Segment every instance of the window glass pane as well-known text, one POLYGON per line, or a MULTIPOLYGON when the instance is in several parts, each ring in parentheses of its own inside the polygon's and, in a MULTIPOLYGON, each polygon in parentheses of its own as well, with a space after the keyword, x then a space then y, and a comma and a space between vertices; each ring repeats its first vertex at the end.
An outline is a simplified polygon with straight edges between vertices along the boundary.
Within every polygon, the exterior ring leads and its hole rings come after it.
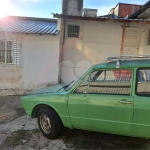
POLYGON ((89 93, 93 93, 108 94, 115 94, 126 95, 130 95, 131 86, 132 72, 131 70, 115 70, 109 71, 103 70, 105 71, 96 71, 91 74, 90 81, 90 86, 89 93))
POLYGON ((6 61, 5 60, 5 41, 0 41, 0 63, 4 62, 3 63, 6 61))
POLYGON ((87 76, 78 87, 74 92, 75 93, 88 93, 88 82, 89 76, 87 76))
POLYGON ((137 94, 140 95, 150 95, 150 69, 140 69, 139 71, 138 69, 137 82, 137 94))
POLYGON ((11 41, 7 41, 7 63, 12 63, 12 56, 13 48, 12 50, 13 45, 12 47, 13 42, 11 41))
POLYGON ((18 41, 14 41, 10 40, 11 41, 1 40, 0 43, 0 63, 8 63, 19 64, 20 60, 20 50, 19 43, 18 41))

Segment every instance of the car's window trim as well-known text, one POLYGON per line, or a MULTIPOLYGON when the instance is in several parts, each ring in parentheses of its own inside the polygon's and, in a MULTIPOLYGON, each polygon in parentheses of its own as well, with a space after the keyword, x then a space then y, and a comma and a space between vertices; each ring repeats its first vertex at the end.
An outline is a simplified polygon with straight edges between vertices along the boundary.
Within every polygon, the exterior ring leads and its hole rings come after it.
MULTIPOLYGON (((83 78, 76 86, 70 93, 71 94, 92 94, 107 95, 114 95, 118 96, 116 95, 128 96, 132 96, 133 82, 134 71, 133 68, 101 68, 99 69, 94 69, 89 72, 87 76, 86 74, 83 78), (74 92, 83 81, 88 75, 90 79, 90 77, 91 73, 95 71, 101 71, 99 70, 105 71, 120 70, 131 70, 132 72, 131 85, 130 94, 129 95, 117 94, 108 94, 106 93, 107 94, 103 93, 75 93, 74 92)), ((88 92, 89 92, 89 87, 90 89, 89 85, 90 87, 89 80, 88 82, 88 92)))
POLYGON ((150 71, 150 67, 139 67, 138 69, 137 67, 136 73, 136 77, 135 90, 135 94, 136 96, 149 97, 150 95, 148 95, 138 94, 137 90, 138 86, 138 71, 141 70, 145 70, 143 69, 148 70, 149 69, 150 71))
MULTIPOLYGON (((82 83, 87 76, 89 76, 89 73, 88 75, 84 76, 86 77, 81 78, 81 80, 71 92, 71 94, 85 94, 83 93, 74 93, 74 92, 82 83)), ((88 78, 88 92, 89 90, 89 77, 88 78)), ((86 94, 88 94, 87 92, 86 94)))

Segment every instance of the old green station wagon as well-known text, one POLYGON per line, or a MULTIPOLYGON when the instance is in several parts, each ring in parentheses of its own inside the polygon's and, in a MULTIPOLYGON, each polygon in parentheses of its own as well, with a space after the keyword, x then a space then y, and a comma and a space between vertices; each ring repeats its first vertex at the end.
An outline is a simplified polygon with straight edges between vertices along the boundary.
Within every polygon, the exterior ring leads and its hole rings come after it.
POLYGON ((36 91, 27 96, 22 97, 21 101, 24 108, 26 112, 29 116, 33 118, 37 118, 39 127, 44 136, 48 138, 53 138, 59 134, 63 126, 72 129, 74 128, 79 129, 111 133, 131 136, 142 137, 150 138, 150 57, 146 55, 139 55, 137 56, 120 56, 108 57, 107 61, 103 63, 92 66, 84 75, 77 80, 67 85, 62 84, 50 87, 36 91))

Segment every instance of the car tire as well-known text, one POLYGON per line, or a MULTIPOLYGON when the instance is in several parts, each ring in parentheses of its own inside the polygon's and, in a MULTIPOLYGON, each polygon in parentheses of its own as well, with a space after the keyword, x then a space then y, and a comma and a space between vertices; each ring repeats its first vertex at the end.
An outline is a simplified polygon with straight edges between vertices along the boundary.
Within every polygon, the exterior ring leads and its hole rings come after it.
POLYGON ((51 139, 58 135, 60 132, 62 128, 62 123, 59 117, 55 111, 51 109, 41 109, 38 114, 38 115, 37 119, 39 128, 42 133, 46 138, 51 139))

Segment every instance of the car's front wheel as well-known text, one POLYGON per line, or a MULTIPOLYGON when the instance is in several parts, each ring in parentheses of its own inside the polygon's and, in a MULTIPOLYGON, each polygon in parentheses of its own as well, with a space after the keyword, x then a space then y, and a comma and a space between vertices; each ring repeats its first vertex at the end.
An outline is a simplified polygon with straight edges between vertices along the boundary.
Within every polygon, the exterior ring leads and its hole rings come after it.
POLYGON ((59 117, 55 111, 51 109, 41 109, 38 114, 37 120, 38 122, 39 128, 43 135, 47 138, 53 138, 59 134, 61 130, 62 126, 62 125, 61 121, 59 117))

